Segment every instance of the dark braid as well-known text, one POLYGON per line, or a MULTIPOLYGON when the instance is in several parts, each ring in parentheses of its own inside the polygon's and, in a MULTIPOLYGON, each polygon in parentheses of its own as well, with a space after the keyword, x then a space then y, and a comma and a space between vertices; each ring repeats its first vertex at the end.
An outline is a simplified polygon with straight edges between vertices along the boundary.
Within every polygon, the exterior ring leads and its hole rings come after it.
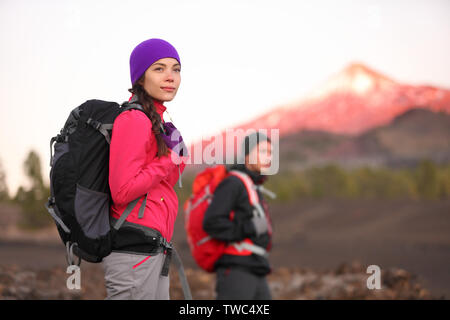
POLYGON ((164 141, 160 135, 160 125, 162 121, 160 116, 157 112, 151 97, 142 86, 140 83, 144 76, 143 76, 137 81, 136 81, 132 88, 127 90, 136 95, 140 104, 142 105, 144 110, 151 120, 152 126, 152 130, 155 135, 157 143, 157 156, 160 157, 168 154, 169 149, 164 141))

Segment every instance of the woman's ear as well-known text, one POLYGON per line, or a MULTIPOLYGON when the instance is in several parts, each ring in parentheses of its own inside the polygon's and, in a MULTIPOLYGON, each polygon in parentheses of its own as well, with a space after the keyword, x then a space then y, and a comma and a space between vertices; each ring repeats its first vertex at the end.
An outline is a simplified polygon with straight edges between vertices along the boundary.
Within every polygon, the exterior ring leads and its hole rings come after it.
POLYGON ((144 87, 145 73, 137 80, 137 84, 142 85, 140 86, 144 87))

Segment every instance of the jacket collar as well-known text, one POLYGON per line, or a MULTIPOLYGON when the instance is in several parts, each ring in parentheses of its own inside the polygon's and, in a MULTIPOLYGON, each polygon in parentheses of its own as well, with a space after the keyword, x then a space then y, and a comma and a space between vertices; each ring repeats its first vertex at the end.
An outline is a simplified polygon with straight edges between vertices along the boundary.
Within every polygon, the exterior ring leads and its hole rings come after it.
POLYGON ((167 108, 160 102, 154 99, 153 98, 153 103, 157 111, 160 115, 162 119, 162 115, 166 110, 167 108))
POLYGON ((245 173, 250 176, 250 177, 255 184, 260 185, 258 184, 262 184, 267 180, 268 176, 267 175, 263 175, 259 173, 248 169, 245 165, 246 164, 235 164, 230 167, 229 166, 229 170, 238 170, 245 173))

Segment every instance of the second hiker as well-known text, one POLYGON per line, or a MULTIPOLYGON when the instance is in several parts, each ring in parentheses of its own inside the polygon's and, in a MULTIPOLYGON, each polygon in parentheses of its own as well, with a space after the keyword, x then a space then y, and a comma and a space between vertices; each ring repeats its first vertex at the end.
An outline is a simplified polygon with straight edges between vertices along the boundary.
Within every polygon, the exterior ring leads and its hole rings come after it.
POLYGON ((216 287, 217 299, 271 299, 271 294, 265 276, 272 271, 266 254, 271 248, 272 229, 267 204, 263 197, 260 189, 267 178, 263 173, 270 166, 271 148, 271 139, 258 132, 245 137, 241 155, 246 163, 232 165, 228 170, 235 170, 249 177, 257 188, 257 193, 263 212, 256 213, 255 208, 251 206, 248 193, 245 185, 239 177, 231 175, 224 179, 216 188, 211 202, 205 214, 203 222, 203 228, 212 238, 230 243, 246 243, 242 247, 230 245, 225 249, 225 254, 218 259, 214 266, 217 277, 216 287))

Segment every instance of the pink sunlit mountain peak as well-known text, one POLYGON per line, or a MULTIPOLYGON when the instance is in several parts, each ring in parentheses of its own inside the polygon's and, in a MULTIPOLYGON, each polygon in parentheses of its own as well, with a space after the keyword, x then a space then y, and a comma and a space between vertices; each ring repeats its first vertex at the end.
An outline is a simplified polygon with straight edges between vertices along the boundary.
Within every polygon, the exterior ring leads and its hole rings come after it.
POLYGON ((295 104, 291 104, 287 107, 282 106, 272 110, 252 121, 245 124, 243 128, 278 128, 281 136, 305 129, 320 130, 337 133, 357 134, 378 126, 386 124, 398 115, 412 108, 426 108, 435 111, 443 111, 450 112, 450 90, 425 85, 416 86, 399 83, 359 62, 349 64, 341 71, 332 75, 323 83, 306 95, 303 100, 295 104))
POLYGON ((450 113, 450 90, 427 85, 410 85, 397 82, 360 62, 356 62, 348 65, 339 72, 333 74, 319 86, 304 97, 301 101, 272 109, 253 120, 245 123, 239 123, 237 118, 235 129, 279 129, 279 138, 305 130, 316 130, 334 133, 356 135, 376 127, 388 124, 396 117, 413 108, 424 108, 435 112, 440 111, 450 113))
POLYGON ((324 83, 319 86, 307 95, 306 99, 318 99, 323 98, 332 93, 352 93, 358 95, 362 95, 370 91, 375 90, 386 89, 396 84, 393 80, 373 70, 361 63, 355 62, 350 64, 345 68, 339 72, 333 75, 324 83))

